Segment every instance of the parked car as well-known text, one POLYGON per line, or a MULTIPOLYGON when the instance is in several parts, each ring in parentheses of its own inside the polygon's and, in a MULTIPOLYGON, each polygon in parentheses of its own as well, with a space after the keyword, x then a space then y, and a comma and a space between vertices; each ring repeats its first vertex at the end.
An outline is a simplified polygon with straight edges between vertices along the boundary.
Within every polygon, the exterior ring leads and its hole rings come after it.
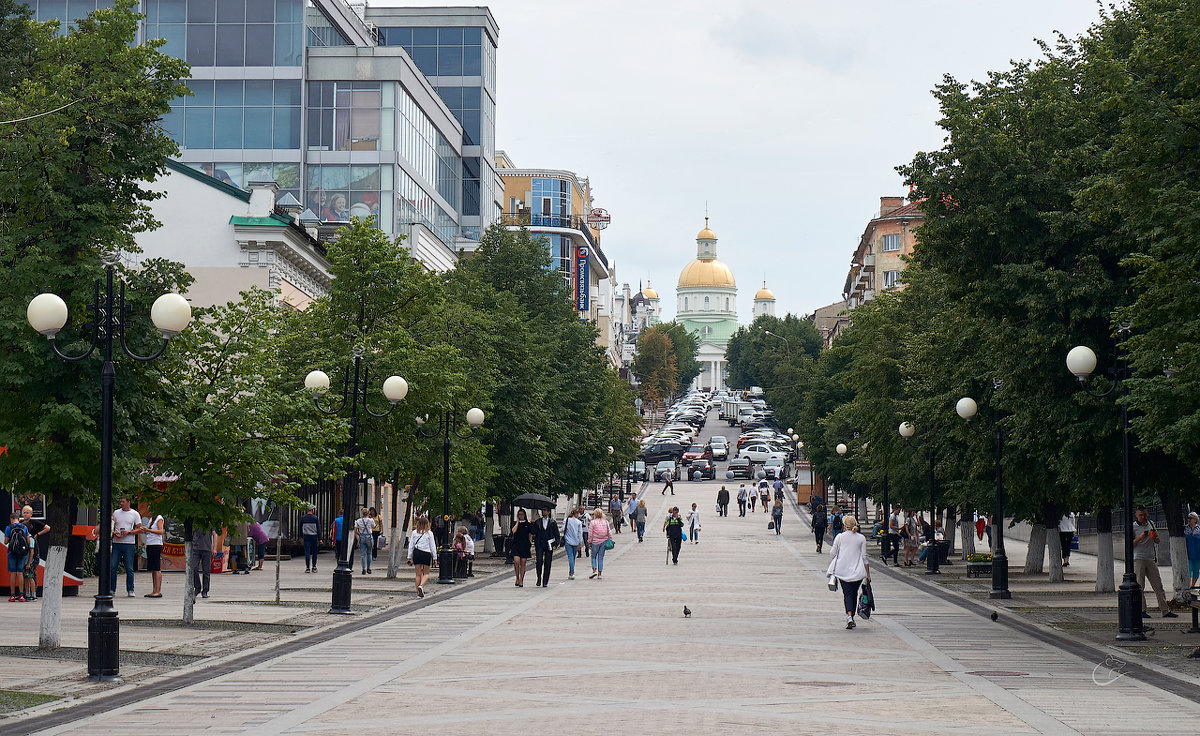
POLYGON ((728 445, 723 443, 719 444, 715 442, 710 443, 713 460, 721 460, 723 461, 728 459, 728 445))
POLYGON ((647 470, 647 464, 643 461, 639 460, 630 464, 627 469, 627 474, 632 480, 639 481, 645 481, 648 479, 647 470))
POLYGON ((682 457, 682 461, 685 466, 696 460, 703 459, 712 460, 714 455, 714 451, 712 446, 708 444, 703 445, 695 444, 688 448, 682 457))
POLYGON ((679 465, 673 460, 662 460, 656 464, 654 472, 654 477, 656 481, 665 481, 665 477, 668 472, 672 473, 672 478, 679 479, 679 465))
POLYGON ((772 446, 765 444, 751 444, 742 448, 739 452, 739 457, 747 458, 756 463, 762 463, 769 459, 774 458, 786 461, 787 453, 776 450, 772 446))
POLYGON ((676 463, 682 456, 685 450, 682 444, 675 442, 658 442, 647 448, 642 454, 642 458, 648 465, 657 463, 666 460, 676 463))
POLYGON ((732 473, 734 478, 754 479, 754 470, 753 463, 747 458, 739 458, 732 459, 729 463, 728 470, 732 473))
POLYGON ((715 479, 716 474, 716 470, 715 466, 711 460, 701 458, 693 461, 687 469, 689 479, 696 480, 698 475, 700 479, 715 479))
POLYGON ((784 460, 777 458, 770 458, 764 462, 763 469, 768 479, 787 479, 789 474, 789 466, 784 460))

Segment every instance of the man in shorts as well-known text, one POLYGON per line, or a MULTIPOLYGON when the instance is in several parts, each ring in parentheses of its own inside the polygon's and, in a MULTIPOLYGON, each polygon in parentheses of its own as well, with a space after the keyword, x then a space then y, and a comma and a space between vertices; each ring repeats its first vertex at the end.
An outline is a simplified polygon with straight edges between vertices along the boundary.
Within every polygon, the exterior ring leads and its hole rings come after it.
MULTIPOLYGON (((26 600, 22 592, 22 581, 25 567, 29 557, 29 553, 18 557, 10 553, 7 556, 7 566, 9 574, 9 585, 10 595, 9 602, 25 602, 26 600)), ((4 533, 5 543, 11 551, 16 535, 22 535, 28 540, 28 532, 21 520, 21 514, 15 511, 10 514, 9 524, 6 528, 4 533)))
POLYGON ((22 509, 22 522, 28 531, 30 539, 30 549, 24 573, 24 593, 26 601, 37 601, 37 573, 43 556, 43 550, 48 540, 47 536, 51 530, 50 524, 33 518, 33 508, 26 504, 22 509))

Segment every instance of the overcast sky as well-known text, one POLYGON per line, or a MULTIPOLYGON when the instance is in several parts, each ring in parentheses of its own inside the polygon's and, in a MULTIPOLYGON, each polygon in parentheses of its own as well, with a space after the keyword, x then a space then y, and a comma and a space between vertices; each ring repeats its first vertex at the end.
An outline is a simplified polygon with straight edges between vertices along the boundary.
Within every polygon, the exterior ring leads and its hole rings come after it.
POLYGON ((520 167, 566 168, 591 179, 595 202, 613 216, 600 241, 622 283, 650 279, 662 298, 665 315, 673 315, 675 287, 680 270, 695 256, 695 234, 703 227, 706 201, 720 256, 736 274, 740 320, 748 323, 752 299, 764 277, 777 298, 777 314, 804 314, 839 299, 854 247, 883 196, 907 193, 895 169, 919 151, 937 148, 942 140, 931 90, 947 73, 966 81, 1040 53, 1034 39, 1052 39, 1055 31, 1077 36, 1099 17, 1096 0, 944 0, 940 2, 825 1, 715 2, 708 0, 614 0, 588 3, 559 0, 495 0, 487 4, 499 24, 497 145, 520 167))

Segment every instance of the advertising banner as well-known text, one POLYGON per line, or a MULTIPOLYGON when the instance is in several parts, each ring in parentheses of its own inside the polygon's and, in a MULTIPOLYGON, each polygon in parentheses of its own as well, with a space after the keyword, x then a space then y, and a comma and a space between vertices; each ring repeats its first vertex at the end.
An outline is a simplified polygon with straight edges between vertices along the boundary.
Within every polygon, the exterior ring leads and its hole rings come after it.
POLYGON ((588 311, 590 301, 589 294, 589 276, 588 265, 589 247, 580 245, 576 250, 576 264, 575 307, 577 311, 584 312, 588 311))

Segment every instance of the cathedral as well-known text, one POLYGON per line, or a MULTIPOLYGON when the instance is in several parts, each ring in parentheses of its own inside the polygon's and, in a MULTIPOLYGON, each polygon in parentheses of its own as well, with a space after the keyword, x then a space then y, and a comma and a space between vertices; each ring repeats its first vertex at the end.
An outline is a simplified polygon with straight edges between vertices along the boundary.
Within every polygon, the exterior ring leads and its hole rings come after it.
MULTIPOLYGON (((728 342, 738 327, 736 302, 737 292, 736 281, 730 268, 717 257, 717 237, 709 227, 706 216, 705 226, 696 236, 697 256, 681 270, 677 285, 676 320, 698 338, 698 359, 702 369, 692 388, 714 390, 725 387, 726 369, 725 353, 728 342)), ((756 294, 753 306, 753 315, 774 314, 775 297, 765 284, 756 294)))

